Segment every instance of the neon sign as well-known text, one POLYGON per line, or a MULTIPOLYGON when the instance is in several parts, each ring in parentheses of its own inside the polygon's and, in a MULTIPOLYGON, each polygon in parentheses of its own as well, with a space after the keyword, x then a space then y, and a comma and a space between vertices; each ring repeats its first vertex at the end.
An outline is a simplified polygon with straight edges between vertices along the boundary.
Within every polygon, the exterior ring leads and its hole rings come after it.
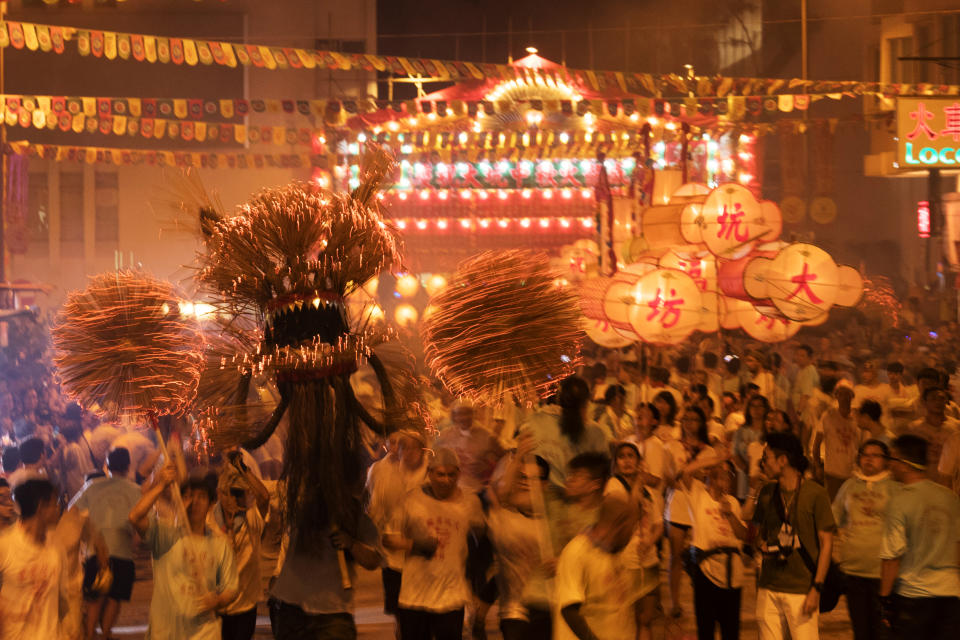
POLYGON ((919 201, 917 207, 917 224, 918 236, 921 238, 929 238, 931 233, 931 219, 929 203, 928 201, 919 201))
POLYGON ((899 98, 897 102, 897 122, 898 150, 897 157, 900 168, 908 169, 927 168, 960 168, 960 101, 956 98, 899 98))

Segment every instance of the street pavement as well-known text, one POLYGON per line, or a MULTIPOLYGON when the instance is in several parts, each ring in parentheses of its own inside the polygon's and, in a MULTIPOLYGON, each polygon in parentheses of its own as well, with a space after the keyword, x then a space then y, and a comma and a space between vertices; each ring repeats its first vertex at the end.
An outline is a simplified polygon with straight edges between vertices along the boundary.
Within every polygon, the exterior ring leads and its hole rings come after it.
MULTIPOLYGON (((356 618, 359 640, 395 640, 393 619, 382 612, 382 591, 379 574, 359 569, 356 591, 356 618)), ((131 602, 124 606, 114 633, 114 637, 131 640, 143 638, 146 628, 152 584, 150 565, 147 556, 141 553, 137 559, 137 579, 135 583, 131 602)), ((693 614, 692 594, 688 580, 684 579, 681 597, 684 615, 678 624, 665 625, 661 619, 654 629, 654 640, 695 640, 696 636, 693 614)), ((841 598, 841 602, 834 611, 821 617, 821 640, 846 640, 852 637, 845 600, 841 598)), ((748 640, 757 639, 757 627, 754 613, 756 593, 750 574, 743 594, 741 639, 748 640)), ((272 639, 266 607, 263 602, 260 607, 256 639, 272 639)), ((487 619, 488 639, 493 640, 501 638, 498 628, 497 612, 494 606, 487 619)), ((666 599, 666 573, 664 573, 662 592, 666 599)))

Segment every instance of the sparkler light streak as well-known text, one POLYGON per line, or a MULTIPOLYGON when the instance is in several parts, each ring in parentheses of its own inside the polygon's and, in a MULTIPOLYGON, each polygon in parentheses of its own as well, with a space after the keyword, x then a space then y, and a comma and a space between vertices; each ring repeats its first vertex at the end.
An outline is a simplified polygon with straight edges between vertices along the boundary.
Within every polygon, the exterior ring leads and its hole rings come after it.
POLYGON ((452 393, 469 397, 480 402, 498 404, 511 401, 532 403, 545 394, 554 383, 573 372, 582 334, 578 325, 579 312, 575 294, 554 285, 560 275, 551 271, 546 255, 522 250, 483 253, 462 263, 448 285, 429 302, 436 310, 422 324, 426 363, 452 393))
POLYGON ((146 416, 176 415, 188 408, 195 398, 202 366, 202 339, 196 318, 180 313, 178 301, 183 299, 171 284, 136 271, 122 271, 102 274, 92 278, 86 289, 70 293, 52 331, 58 376, 66 392, 86 408, 97 411, 109 421, 125 416, 143 420, 146 416))

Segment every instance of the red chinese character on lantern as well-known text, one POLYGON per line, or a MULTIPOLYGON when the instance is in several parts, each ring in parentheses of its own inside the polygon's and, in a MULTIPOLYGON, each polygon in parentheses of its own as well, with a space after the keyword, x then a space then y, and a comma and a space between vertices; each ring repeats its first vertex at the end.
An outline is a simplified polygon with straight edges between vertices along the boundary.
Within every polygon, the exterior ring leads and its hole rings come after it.
POLYGON ((700 290, 705 291, 707 288, 707 281, 703 273, 702 261, 696 260, 691 262, 681 261, 679 263, 679 268, 686 272, 695 282, 700 290))
POLYGON ((915 120, 916 124, 912 132, 906 135, 907 139, 912 140, 922 133, 926 134, 930 140, 935 140, 938 136, 926 122, 934 118, 934 114, 927 110, 923 102, 919 102, 917 110, 909 113, 911 119, 915 120))
POLYGON ((722 214, 718 218, 720 228, 717 234, 717 238, 729 240, 732 234, 738 242, 746 242, 749 238, 749 232, 747 227, 743 220, 744 214, 741 203, 737 202, 734 206, 733 212, 728 211, 727 205, 724 205, 722 214))
POLYGON ((797 288, 785 299, 789 300, 797 296, 803 291, 807 298, 814 304, 820 304, 824 301, 816 295, 810 287, 809 282, 817 280, 817 275, 813 273, 809 273, 809 266, 805 261, 803 265, 802 273, 792 277, 791 282, 797 284, 797 288))
POLYGON ((942 136, 952 135, 954 141, 960 141, 960 103, 956 103, 943 109, 946 120, 946 126, 941 132, 942 136))
POLYGON ((772 330, 777 322, 779 322, 785 326, 789 325, 788 324, 787 320, 782 318, 775 318, 770 316, 760 315, 756 320, 755 324, 763 326, 768 330, 772 330))
POLYGON ((684 304, 684 299, 675 297, 677 292, 673 289, 670 290, 671 299, 668 300, 663 297, 660 288, 658 288, 655 297, 647 304, 652 310, 645 319, 649 322, 653 320, 660 314, 659 322, 664 329, 668 329, 673 327, 679 323, 681 311, 678 307, 684 304))

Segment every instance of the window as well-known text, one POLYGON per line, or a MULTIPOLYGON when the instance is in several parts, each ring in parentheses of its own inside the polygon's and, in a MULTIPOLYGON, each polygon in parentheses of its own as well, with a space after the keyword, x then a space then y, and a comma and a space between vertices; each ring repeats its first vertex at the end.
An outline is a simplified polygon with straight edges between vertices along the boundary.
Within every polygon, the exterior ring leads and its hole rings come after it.
POLYGON ((915 82, 915 70, 916 62, 912 61, 900 60, 900 58, 914 55, 913 51, 914 47, 912 37, 907 37, 893 38, 887 39, 888 55, 888 64, 889 76, 888 81, 892 83, 911 83, 915 82))
POLYGON ((28 174, 27 213, 27 225, 30 242, 47 243, 49 238, 49 201, 48 176, 46 172, 32 172, 28 174))
POLYGON ((105 244, 116 245, 119 240, 118 176, 117 172, 108 172, 96 171, 95 176, 95 239, 98 244, 105 244))
MULTIPOLYGON (((953 14, 940 17, 941 49, 941 55, 948 58, 960 58, 960 15, 953 14)), ((942 65, 943 84, 955 84, 960 82, 960 60, 945 60, 942 65)))
POLYGON ((83 254, 84 227, 83 204, 83 174, 78 172, 60 172, 60 199, 61 223, 60 236, 62 253, 66 256, 78 256, 83 254))

